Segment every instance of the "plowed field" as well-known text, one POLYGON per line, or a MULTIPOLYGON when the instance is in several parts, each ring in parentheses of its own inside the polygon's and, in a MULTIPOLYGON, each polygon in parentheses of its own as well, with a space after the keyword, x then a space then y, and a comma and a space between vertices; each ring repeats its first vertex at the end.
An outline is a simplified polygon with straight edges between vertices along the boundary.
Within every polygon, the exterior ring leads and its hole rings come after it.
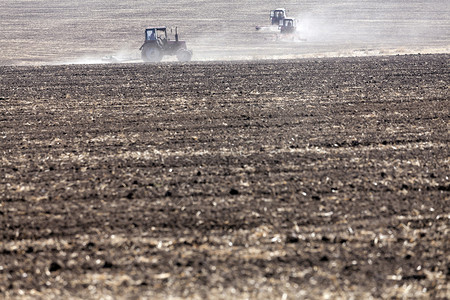
POLYGON ((409 55, 404 56, 239 62, 228 63, 80 65, 26 67, 0 66, 0 296, 8 298, 116 298, 281 299, 318 298, 446 298, 449 294, 450 256, 449 161, 450 55, 409 55))

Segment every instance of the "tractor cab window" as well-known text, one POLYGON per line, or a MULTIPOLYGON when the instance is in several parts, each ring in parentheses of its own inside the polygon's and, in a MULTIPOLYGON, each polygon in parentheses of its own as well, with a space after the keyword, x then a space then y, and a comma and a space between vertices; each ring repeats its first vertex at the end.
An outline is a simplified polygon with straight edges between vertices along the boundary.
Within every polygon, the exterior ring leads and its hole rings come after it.
POLYGON ((152 30, 147 30, 147 40, 155 40, 157 39, 155 30, 154 29, 152 30))
POLYGON ((165 29, 158 29, 157 32, 157 38, 163 40, 167 39, 167 34, 165 29))
POLYGON ((292 19, 285 19, 284 22, 284 26, 287 27, 292 27, 294 26, 293 21, 292 19))
POLYGON ((284 18, 284 11, 280 10, 276 10, 271 12, 271 16, 276 18, 280 19, 284 18))

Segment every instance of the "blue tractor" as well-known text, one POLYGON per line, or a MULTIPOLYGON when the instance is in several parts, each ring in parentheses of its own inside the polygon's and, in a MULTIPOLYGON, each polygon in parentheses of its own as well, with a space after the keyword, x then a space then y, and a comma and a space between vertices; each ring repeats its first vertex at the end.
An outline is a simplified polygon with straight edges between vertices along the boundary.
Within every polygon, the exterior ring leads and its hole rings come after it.
POLYGON ((192 56, 192 51, 187 49, 185 41, 180 41, 178 36, 177 27, 175 30, 175 40, 168 39, 167 28, 165 27, 153 27, 145 29, 145 40, 144 44, 140 47, 141 53, 141 57, 144 62, 160 62, 165 55, 171 56, 176 55, 177 59, 182 62, 187 62, 191 60, 192 56))

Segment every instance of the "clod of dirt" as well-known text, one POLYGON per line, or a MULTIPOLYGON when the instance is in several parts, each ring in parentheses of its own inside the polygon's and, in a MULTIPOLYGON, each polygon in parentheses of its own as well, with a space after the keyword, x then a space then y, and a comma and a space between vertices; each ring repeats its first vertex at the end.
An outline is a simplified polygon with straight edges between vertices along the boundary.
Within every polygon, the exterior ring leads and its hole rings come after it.
POLYGON ((58 271, 58 270, 62 269, 62 266, 57 262, 52 262, 49 267, 49 271, 52 272, 58 271))
POLYGON ((239 193, 239 191, 237 189, 233 188, 231 188, 229 193, 232 195, 238 195, 239 193))

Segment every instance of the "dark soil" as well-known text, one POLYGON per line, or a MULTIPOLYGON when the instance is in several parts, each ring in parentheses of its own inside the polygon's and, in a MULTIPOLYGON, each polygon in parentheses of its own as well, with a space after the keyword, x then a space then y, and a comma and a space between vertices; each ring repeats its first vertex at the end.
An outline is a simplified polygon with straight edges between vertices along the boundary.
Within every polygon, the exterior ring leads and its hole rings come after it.
POLYGON ((18 67, 0 67, 0 291, 1 297, 55 298, 70 297, 87 298, 116 297, 139 298, 277 298, 287 299, 310 298, 446 298, 450 290, 449 127, 450 54, 405 56, 251 62, 147 65, 143 64, 18 67))

